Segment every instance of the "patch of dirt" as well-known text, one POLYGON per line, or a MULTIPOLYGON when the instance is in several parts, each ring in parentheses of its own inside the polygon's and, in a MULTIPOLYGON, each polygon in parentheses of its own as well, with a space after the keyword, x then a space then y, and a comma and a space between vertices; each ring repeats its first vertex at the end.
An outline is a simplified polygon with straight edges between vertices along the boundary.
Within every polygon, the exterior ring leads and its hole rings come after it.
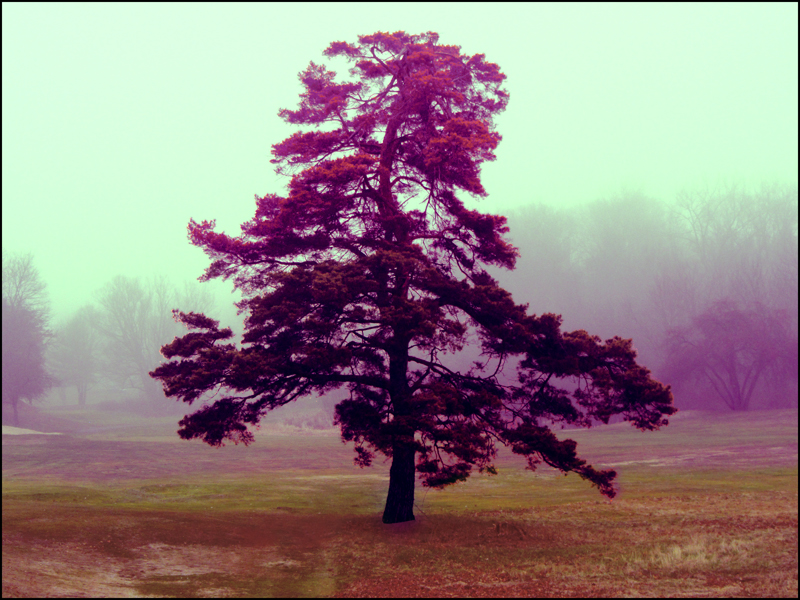
POLYGON ((142 597, 131 588, 129 578, 122 576, 119 571, 125 566, 122 561, 104 555, 78 543, 59 543, 43 545, 31 545, 7 540, 5 533, 3 539, 2 568, 3 573, 2 594, 4 598, 11 597, 142 597))
POLYGON ((301 595, 297 585, 304 585, 311 594, 332 593, 332 582, 322 545, 330 538, 329 528, 323 517, 293 516, 289 522, 283 514, 229 514, 223 519, 200 513, 189 516, 181 513, 114 510, 78 510, 55 507, 46 515, 30 513, 30 505, 17 507, 12 505, 3 518, 2 597, 93 597, 234 596, 276 597, 301 595))
MULTIPOLYGON (((63 543, 20 546, 3 539, 3 597, 149 597, 140 589, 149 583, 186 584, 198 576, 222 575, 222 580, 239 575, 249 577, 259 570, 302 567, 302 562, 283 557, 273 548, 252 549, 211 547, 200 545, 179 546, 160 543, 155 543, 136 549, 134 558, 114 557, 80 543, 63 543)), ((204 587, 201 595, 212 597, 231 594, 232 590, 225 587, 204 587)))

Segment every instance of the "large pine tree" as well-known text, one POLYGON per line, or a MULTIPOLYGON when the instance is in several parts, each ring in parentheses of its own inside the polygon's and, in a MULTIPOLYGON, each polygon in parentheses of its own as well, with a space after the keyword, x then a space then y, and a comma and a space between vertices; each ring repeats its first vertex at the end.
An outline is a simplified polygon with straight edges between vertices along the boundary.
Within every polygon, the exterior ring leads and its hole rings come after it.
POLYGON ((613 497, 614 471, 596 470, 576 456, 574 440, 559 441, 549 428, 554 423, 590 425, 619 414, 641 429, 657 429, 673 411, 671 393, 636 363, 630 340, 601 341, 583 331, 562 334, 558 315, 528 315, 484 270, 485 264, 513 268, 517 252, 504 238, 506 218, 466 208, 458 193, 473 197, 487 196, 479 178, 481 162, 493 159, 500 135, 494 131, 493 116, 505 108, 509 96, 501 87, 506 75, 481 55, 463 56, 458 46, 438 45, 438 34, 379 33, 359 37, 359 43, 332 42, 324 54, 353 61, 350 80, 337 84, 334 72, 313 63, 299 76, 305 88, 298 110, 282 110, 279 115, 290 124, 315 126, 272 147, 278 172, 293 173, 287 196, 256 197, 256 213, 236 238, 214 231, 215 222, 189 223, 189 238, 214 260, 201 279, 232 278, 245 297, 238 307, 248 313, 241 348, 226 342, 233 334, 203 314, 176 312, 176 317, 193 331, 161 349, 169 361, 151 373, 164 384, 165 393, 190 403, 215 389, 225 393, 181 421, 180 437, 219 445, 226 439, 248 443, 254 439, 248 428, 269 410, 306 396, 347 388, 349 395, 336 406, 335 416, 344 440, 355 442, 356 463, 367 467, 377 451, 392 459, 384 523, 412 521, 416 472, 425 486, 439 487, 468 478, 473 465, 492 472, 497 440, 527 458, 532 469, 542 461, 564 471, 574 471, 613 497), (483 361, 460 371, 444 359, 465 347, 470 337, 479 339, 483 361))

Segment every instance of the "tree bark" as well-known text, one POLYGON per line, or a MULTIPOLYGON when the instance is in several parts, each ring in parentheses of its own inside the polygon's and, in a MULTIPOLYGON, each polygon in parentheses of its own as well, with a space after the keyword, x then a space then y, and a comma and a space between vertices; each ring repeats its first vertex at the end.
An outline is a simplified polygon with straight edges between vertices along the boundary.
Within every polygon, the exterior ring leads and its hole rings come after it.
POLYGON ((389 488, 382 521, 387 524, 406 522, 415 520, 413 511, 415 484, 415 450, 404 445, 400 446, 393 447, 393 458, 390 470, 390 477, 389 488))

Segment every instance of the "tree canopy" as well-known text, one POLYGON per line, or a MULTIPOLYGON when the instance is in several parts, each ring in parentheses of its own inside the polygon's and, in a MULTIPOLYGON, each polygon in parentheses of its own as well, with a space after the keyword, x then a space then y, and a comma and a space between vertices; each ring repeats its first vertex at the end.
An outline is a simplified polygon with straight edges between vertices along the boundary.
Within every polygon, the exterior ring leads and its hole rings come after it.
POLYGON ((476 199, 487 195, 480 181, 480 164, 492 160, 500 138, 492 118, 506 107, 505 75, 481 54, 463 55, 459 46, 440 45, 435 34, 378 33, 359 37, 359 43, 333 42, 323 54, 351 61, 350 79, 337 83, 335 73, 313 62, 299 75, 304 88, 298 110, 279 111, 287 123, 314 126, 272 146, 278 173, 292 174, 287 196, 256 196, 256 213, 237 237, 215 232, 215 221, 189 222, 189 239, 213 260, 201 279, 231 278, 244 297, 238 306, 247 315, 241 348, 230 342, 232 332, 204 314, 175 311, 175 316, 192 331, 162 348, 167 361, 150 374, 162 382, 166 394, 190 403, 203 398, 203 407, 179 421, 181 438, 200 438, 210 444, 254 441, 250 429, 266 412, 309 394, 348 390, 334 412, 344 440, 354 442, 357 465, 368 466, 377 452, 392 458, 384 523, 412 520, 415 474, 425 486, 439 487, 466 479, 474 466, 492 473, 497 441, 526 457, 532 470, 542 461, 563 471, 574 471, 613 498, 615 471, 595 469, 577 456, 574 440, 559 440, 551 430, 554 423, 589 426, 618 415, 644 430, 659 428, 673 412, 671 393, 638 364, 631 340, 616 338, 604 341, 583 331, 561 332, 558 314, 529 315, 485 270, 485 265, 513 268, 518 252, 505 238, 506 218, 467 208, 459 193, 476 199), (466 369, 456 369, 451 358, 474 340, 480 345, 482 359, 466 369))

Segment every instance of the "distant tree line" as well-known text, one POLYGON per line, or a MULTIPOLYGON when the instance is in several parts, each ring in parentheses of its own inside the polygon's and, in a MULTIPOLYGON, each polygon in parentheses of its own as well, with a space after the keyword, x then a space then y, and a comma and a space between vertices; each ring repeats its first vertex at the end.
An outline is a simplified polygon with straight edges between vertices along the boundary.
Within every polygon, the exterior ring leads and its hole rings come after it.
MULTIPOLYGON (((502 285, 537 313, 556 312, 563 315, 565 327, 633 338, 640 356, 665 383, 672 384, 678 407, 739 410, 796 406, 798 373, 798 204, 796 188, 773 186, 750 192, 736 188, 683 192, 672 205, 632 192, 569 210, 534 205, 509 216, 510 236, 520 253, 517 270, 495 272, 502 285)), ((85 404, 90 389, 102 390, 111 399, 127 389, 157 411, 176 407, 147 373, 163 361, 159 348, 186 330, 172 318, 172 308, 207 313, 215 304, 209 290, 189 283, 179 290, 160 277, 148 281, 119 275, 97 292, 96 299, 53 327, 46 290, 30 255, 7 255, 4 251, 2 301, 3 403, 17 423, 19 401, 32 402, 52 389, 75 389, 79 405, 85 404)))
POLYGON ((173 320, 172 310, 178 307, 190 307, 194 310, 212 310, 214 302, 209 290, 187 282, 181 290, 172 285, 163 277, 154 277, 148 281, 119 275, 97 292, 96 305, 88 304, 77 311, 55 330, 55 338, 48 355, 50 368, 64 387, 76 387, 79 405, 85 404, 88 390, 93 387, 101 388, 110 399, 120 399, 124 390, 144 401, 151 412, 175 411, 175 403, 166 400, 160 387, 146 374, 163 360, 160 351, 161 345, 184 333, 184 328, 173 320))
POLYGON ((633 338, 643 362, 653 366, 658 379, 673 386, 677 406, 687 408, 746 410, 751 407, 772 408, 797 406, 798 274, 798 205, 796 188, 768 185, 753 193, 736 187, 681 192, 673 205, 656 201, 638 193, 627 193, 578 208, 558 210, 536 205, 509 216, 510 236, 522 253, 515 272, 495 274, 517 299, 528 301, 534 313, 557 311, 564 316, 565 326, 633 338))
POLYGON ((160 347, 186 331, 173 319, 172 310, 179 307, 191 310, 213 311, 214 303, 210 290, 188 282, 180 290, 161 277, 155 277, 148 281, 119 275, 97 292, 95 304, 87 304, 53 326, 45 284, 35 266, 32 254, 8 255, 3 253, 2 330, 3 406, 9 408, 9 421, 19 425, 19 402, 31 403, 56 388, 64 401, 68 390, 75 389, 79 406, 85 405, 90 390, 94 389, 108 399, 138 399, 141 407, 151 413, 163 413, 180 407, 165 398, 161 389, 147 374, 161 362, 160 347))

